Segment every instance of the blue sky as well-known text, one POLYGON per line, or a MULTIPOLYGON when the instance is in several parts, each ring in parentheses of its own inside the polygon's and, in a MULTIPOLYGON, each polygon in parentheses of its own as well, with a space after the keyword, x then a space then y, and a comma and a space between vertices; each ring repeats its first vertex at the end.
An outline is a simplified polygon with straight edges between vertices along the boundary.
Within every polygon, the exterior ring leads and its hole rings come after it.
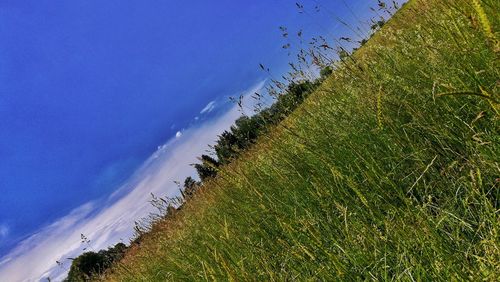
MULTIPOLYGON (((368 6, 377 6, 374 0, 347 1, 303 0, 306 13, 299 13, 294 1, 277 0, 239 1, 222 0, 218 1, 193 0, 173 1, 46 1, 0 0, 0 274, 4 259, 12 259, 12 254, 22 252, 20 247, 36 235, 44 234, 50 227, 76 213, 80 222, 102 213, 132 191, 138 191, 138 175, 144 175, 145 165, 159 151, 183 148, 187 159, 178 156, 175 163, 170 160, 155 165, 175 172, 175 165, 183 164, 178 175, 168 174, 156 189, 158 193, 174 193, 173 181, 194 173, 187 165, 195 153, 201 153, 236 116, 227 98, 261 88, 268 76, 259 69, 259 62, 269 66, 277 76, 287 70, 287 64, 291 59, 281 47, 285 42, 280 35, 279 26, 286 26, 292 35, 303 29, 305 39, 315 35, 342 36, 352 33, 333 19, 337 16, 354 25, 369 14, 368 6), (197 141, 188 148, 179 145, 183 137, 185 142, 197 141), (193 139, 188 139, 183 132, 190 132, 193 139), (315 5, 320 5, 320 13, 314 10, 315 5), (206 138, 194 137, 193 133, 206 138)), ((110 236, 102 245, 117 239, 110 236)), ((126 206, 132 211, 136 206, 126 206)), ((151 188, 143 193, 148 196, 151 188)))

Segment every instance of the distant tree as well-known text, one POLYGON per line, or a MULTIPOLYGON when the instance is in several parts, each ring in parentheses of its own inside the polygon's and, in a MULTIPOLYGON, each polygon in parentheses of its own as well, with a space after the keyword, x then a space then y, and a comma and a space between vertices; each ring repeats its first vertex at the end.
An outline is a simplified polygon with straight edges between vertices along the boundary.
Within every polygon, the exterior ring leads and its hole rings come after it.
POLYGON ((81 255, 73 260, 68 276, 67 281, 71 282, 90 281, 93 275, 99 274, 107 267, 108 263, 105 256, 103 254, 92 252, 86 252, 81 255))
POLYGON ((242 116, 236 120, 234 125, 231 129, 237 140, 236 144, 237 144, 239 151, 247 148, 257 139, 259 130, 259 125, 258 120, 254 117, 250 118, 246 116, 242 116))
POLYGON ((347 50, 341 49, 340 49, 338 53, 340 59, 343 61, 347 58, 349 57, 349 52, 345 51, 347 50))
POLYGON ((230 127, 230 131, 224 131, 220 136, 214 148, 220 164, 226 164, 239 155, 241 151, 247 148, 252 144, 253 144, 265 126, 266 122, 261 114, 259 113, 251 117, 242 116, 236 120, 234 125, 230 127))
POLYGON ((207 155, 202 155, 200 159, 201 160, 201 164, 195 164, 195 168, 201 180, 204 181, 209 178, 212 178, 216 176, 219 165, 220 165, 218 161, 211 157, 207 155))
POLYGON ((333 69, 330 67, 328 66, 326 67, 322 69, 321 68, 320 75, 320 79, 323 80, 324 80, 333 73, 333 69))
POLYGON ((238 150, 237 145, 237 137, 232 133, 226 130, 220 135, 218 140, 214 148, 217 156, 220 163, 223 164, 229 163, 232 158, 236 155, 238 150))
POLYGON ((372 31, 375 31, 381 28, 385 25, 385 20, 383 19, 381 19, 377 21, 372 24, 371 27, 372 31))
POLYGON ((121 243, 117 243, 114 247, 110 248, 106 251, 102 251, 106 257, 108 261, 113 262, 121 259, 124 255, 126 250, 127 250, 127 246, 123 243, 119 242, 121 243))
POLYGON ((199 183, 190 176, 189 176, 185 179, 184 184, 184 196, 187 198, 189 198, 193 196, 197 189, 199 185, 199 183))
POLYGON ((294 106, 296 106, 301 103, 303 102, 303 101, 307 96, 315 87, 310 81, 304 81, 299 83, 295 82, 290 83, 288 87, 288 93, 294 98, 293 101, 294 106))
POLYGON ((126 244, 119 243, 112 247, 107 250, 102 250, 98 252, 86 252, 74 259, 71 266, 69 271, 68 276, 64 281, 73 282, 90 281, 94 276, 102 274, 108 268, 112 265, 112 263, 122 258, 127 248, 126 244))
POLYGON ((272 123, 276 123, 280 121, 290 114, 297 106, 301 104, 310 93, 317 87, 317 83, 312 83, 309 81, 304 81, 300 82, 293 82, 289 84, 287 89, 285 93, 279 97, 277 101, 270 108, 271 119, 272 123))

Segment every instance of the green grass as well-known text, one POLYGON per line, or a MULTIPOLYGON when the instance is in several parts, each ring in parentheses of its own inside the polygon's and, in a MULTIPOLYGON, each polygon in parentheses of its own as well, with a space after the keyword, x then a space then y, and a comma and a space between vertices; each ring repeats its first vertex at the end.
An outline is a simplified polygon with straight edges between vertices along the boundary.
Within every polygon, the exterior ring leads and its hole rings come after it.
POLYGON ((345 63, 289 117, 238 159, 221 170, 217 178, 205 184, 203 189, 179 213, 156 224, 151 232, 145 235, 140 246, 132 247, 125 259, 105 277, 112 281, 216 280, 223 281, 266 281, 405 280, 409 281, 498 280, 500 276, 499 222, 500 150, 498 40, 500 1, 480 0, 484 15, 478 15, 474 1, 457 0, 453 1, 416 0, 409 3, 392 18, 387 25, 345 63), (483 29, 485 17, 491 27, 490 34, 483 29))

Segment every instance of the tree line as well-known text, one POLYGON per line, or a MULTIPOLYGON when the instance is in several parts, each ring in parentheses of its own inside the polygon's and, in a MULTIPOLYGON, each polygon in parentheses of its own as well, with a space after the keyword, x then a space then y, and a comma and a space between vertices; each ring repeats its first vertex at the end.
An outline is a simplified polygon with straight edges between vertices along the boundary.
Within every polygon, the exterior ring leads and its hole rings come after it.
POLYGON ((181 190, 184 200, 189 200, 203 184, 207 180, 215 177, 220 167, 229 164, 243 152, 253 145, 262 134, 267 132, 272 126, 277 124, 285 118, 303 102, 321 83, 326 77, 332 73, 332 69, 328 67, 321 70, 319 78, 313 81, 305 80, 297 82, 292 81, 285 90, 281 94, 276 96, 275 102, 269 107, 261 110, 251 116, 243 115, 227 130, 220 134, 213 148, 213 154, 210 155, 204 154, 199 157, 199 163, 194 164, 199 180, 197 182, 191 175, 185 179, 181 190))

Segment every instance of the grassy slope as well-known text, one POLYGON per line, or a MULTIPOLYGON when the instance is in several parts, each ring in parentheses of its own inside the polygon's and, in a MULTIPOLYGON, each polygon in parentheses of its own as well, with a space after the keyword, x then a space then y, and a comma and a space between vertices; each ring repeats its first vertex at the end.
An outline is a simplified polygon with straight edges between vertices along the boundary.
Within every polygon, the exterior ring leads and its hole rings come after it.
MULTIPOLYGON (((159 280, 337 280, 370 279, 437 280, 486 278, 494 280, 500 271, 499 229, 500 124, 494 108, 499 106, 483 96, 459 94, 440 97, 439 93, 463 91, 481 93, 480 86, 494 99, 499 100, 499 70, 494 44, 484 33, 476 12, 467 0, 448 1, 416 0, 405 7, 364 47, 356 53, 354 60, 347 62, 296 111, 268 136, 263 136, 255 147, 229 166, 180 212, 155 226, 138 248, 133 248, 122 263, 106 278, 113 281, 159 280)), ((482 0, 493 30, 498 30, 499 1, 482 0)))

